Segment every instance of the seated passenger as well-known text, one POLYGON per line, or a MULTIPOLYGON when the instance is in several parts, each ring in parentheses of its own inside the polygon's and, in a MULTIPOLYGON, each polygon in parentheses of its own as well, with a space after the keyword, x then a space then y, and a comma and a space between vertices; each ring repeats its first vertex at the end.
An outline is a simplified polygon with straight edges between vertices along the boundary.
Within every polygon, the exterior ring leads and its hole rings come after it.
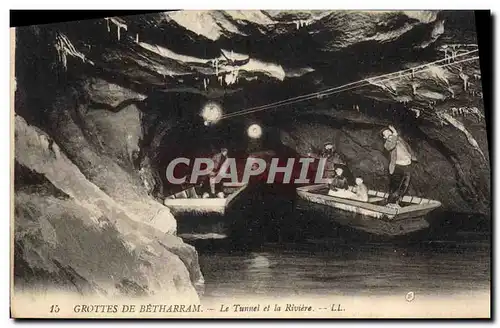
POLYGON ((343 189, 347 190, 348 188, 348 184, 347 180, 343 175, 343 169, 339 167, 338 166, 335 170, 335 175, 331 180, 330 186, 330 190, 334 190, 335 191, 338 189, 343 189))
POLYGON ((347 180, 343 175, 343 169, 339 167, 338 166, 335 170, 335 175, 331 180, 330 186, 329 190, 328 195, 336 197, 345 198, 351 198, 355 197, 355 194, 349 190, 347 189, 349 188, 347 180))
POLYGON ((355 196, 355 198, 354 199, 366 202, 368 201, 368 189, 364 183, 362 178, 359 177, 355 179, 356 185, 354 188, 355 196))

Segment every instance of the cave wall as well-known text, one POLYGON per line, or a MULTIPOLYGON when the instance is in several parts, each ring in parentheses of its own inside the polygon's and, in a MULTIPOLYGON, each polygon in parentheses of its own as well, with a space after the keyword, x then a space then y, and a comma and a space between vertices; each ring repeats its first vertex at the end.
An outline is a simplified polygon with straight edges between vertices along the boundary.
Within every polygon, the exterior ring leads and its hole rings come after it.
POLYGON ((203 277, 200 270, 196 250, 176 236, 176 221, 170 211, 153 197, 151 191, 155 184, 151 168, 140 164, 148 161, 145 156, 140 157, 144 132, 142 126, 143 113, 138 107, 144 95, 98 78, 91 78, 79 70, 65 71, 50 43, 46 43, 50 28, 42 32, 36 27, 18 31, 16 52, 15 133, 15 255, 15 288, 43 293, 61 289, 82 294, 144 296, 153 294, 194 303, 203 289, 203 277))
MULTIPOLYGON (((116 166, 107 166, 106 160, 92 163, 108 173, 104 177, 100 174, 88 178, 78 166, 68 158, 63 149, 52 137, 36 127, 30 125, 20 116, 15 117, 15 145, 17 169, 16 174, 25 177, 27 172, 40 176, 51 188, 31 188, 34 179, 18 179, 15 197, 15 221, 16 285, 26 289, 51 288, 61 282, 82 293, 104 293, 108 295, 130 289, 129 285, 138 286, 140 293, 136 295, 128 290, 129 296, 143 296, 153 293, 198 299, 194 286, 201 287, 204 279, 199 270, 196 252, 193 247, 183 243, 181 239, 172 235, 175 231, 175 219, 164 206, 149 199, 144 191, 142 200, 137 193, 130 191, 117 198, 120 190, 109 191, 111 187, 101 188, 93 182, 106 183, 106 179, 124 177, 124 170, 116 170, 117 174, 112 175, 116 166), (132 196, 136 197, 133 203, 126 203, 132 196), (74 285, 70 284, 74 277, 79 277, 74 285)), ((122 180, 125 187, 130 181, 122 180)), ((87 172, 93 172, 91 167, 87 172)))

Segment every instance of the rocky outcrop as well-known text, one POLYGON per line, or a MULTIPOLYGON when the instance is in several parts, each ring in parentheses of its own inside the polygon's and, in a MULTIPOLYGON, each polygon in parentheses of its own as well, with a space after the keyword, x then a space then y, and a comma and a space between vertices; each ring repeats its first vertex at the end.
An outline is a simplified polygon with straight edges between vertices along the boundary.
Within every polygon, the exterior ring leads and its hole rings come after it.
MULTIPOLYGON (((198 299, 193 285, 202 288, 203 280, 198 264, 196 251, 173 235, 177 229, 175 219, 167 208, 150 198, 131 167, 127 152, 130 138, 125 138, 123 143, 117 142, 114 148, 108 152, 105 146, 117 140, 108 138, 99 149, 93 147, 97 139, 86 138, 83 132, 69 116, 58 116, 65 127, 53 131, 60 143, 39 128, 29 125, 22 117, 15 115, 15 152, 17 185, 15 198, 16 274, 16 286, 39 289, 64 286, 80 293, 103 293, 107 295, 118 293, 134 293, 138 296, 152 293, 191 299, 198 299)), ((85 131, 98 139, 98 133, 90 128, 85 131)), ((100 124, 105 124, 107 115, 103 115, 100 124)), ((124 115, 131 120, 126 111, 118 115, 124 115)), ((126 129, 130 127, 125 124, 118 129, 126 129)), ((108 127, 102 131, 110 132, 108 127)))
POLYGON ((108 216, 80 204, 74 199, 62 199, 49 195, 41 195, 34 193, 17 192, 15 198, 15 261, 14 265, 15 277, 14 283, 17 290, 44 293, 67 291, 86 296, 100 295, 110 297, 118 295, 133 297, 152 295, 161 295, 166 298, 174 297, 188 301, 196 302, 199 298, 191 283, 188 272, 179 257, 168 251, 159 241, 161 237, 155 235, 136 222, 123 215, 108 216))

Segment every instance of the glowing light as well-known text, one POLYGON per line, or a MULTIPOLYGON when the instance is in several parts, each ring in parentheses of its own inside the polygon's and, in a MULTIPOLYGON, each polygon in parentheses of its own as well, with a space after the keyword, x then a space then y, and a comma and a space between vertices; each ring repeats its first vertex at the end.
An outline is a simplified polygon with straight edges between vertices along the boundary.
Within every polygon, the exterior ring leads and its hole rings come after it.
POLYGON ((203 108, 201 114, 201 115, 206 123, 204 124, 206 125, 217 122, 221 118, 222 114, 222 109, 219 104, 218 104, 214 102, 208 102, 203 108))
POLYGON ((248 136, 251 138, 255 139, 260 138, 262 134, 262 130, 260 126, 257 124, 253 124, 251 125, 250 125, 247 131, 248 136))

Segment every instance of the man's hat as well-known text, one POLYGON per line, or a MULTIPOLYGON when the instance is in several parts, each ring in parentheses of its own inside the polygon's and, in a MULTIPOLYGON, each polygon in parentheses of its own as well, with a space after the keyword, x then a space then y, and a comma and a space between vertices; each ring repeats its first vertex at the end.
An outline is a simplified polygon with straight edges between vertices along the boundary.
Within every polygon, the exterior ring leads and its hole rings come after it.
POLYGON ((340 168, 344 170, 344 171, 349 170, 348 166, 346 164, 338 163, 334 163, 334 169, 340 168))
POLYGON ((385 127, 383 128, 379 131, 379 133, 382 137, 383 136, 383 132, 386 130, 390 131, 392 135, 392 133, 391 129, 387 128, 389 127, 385 127))

